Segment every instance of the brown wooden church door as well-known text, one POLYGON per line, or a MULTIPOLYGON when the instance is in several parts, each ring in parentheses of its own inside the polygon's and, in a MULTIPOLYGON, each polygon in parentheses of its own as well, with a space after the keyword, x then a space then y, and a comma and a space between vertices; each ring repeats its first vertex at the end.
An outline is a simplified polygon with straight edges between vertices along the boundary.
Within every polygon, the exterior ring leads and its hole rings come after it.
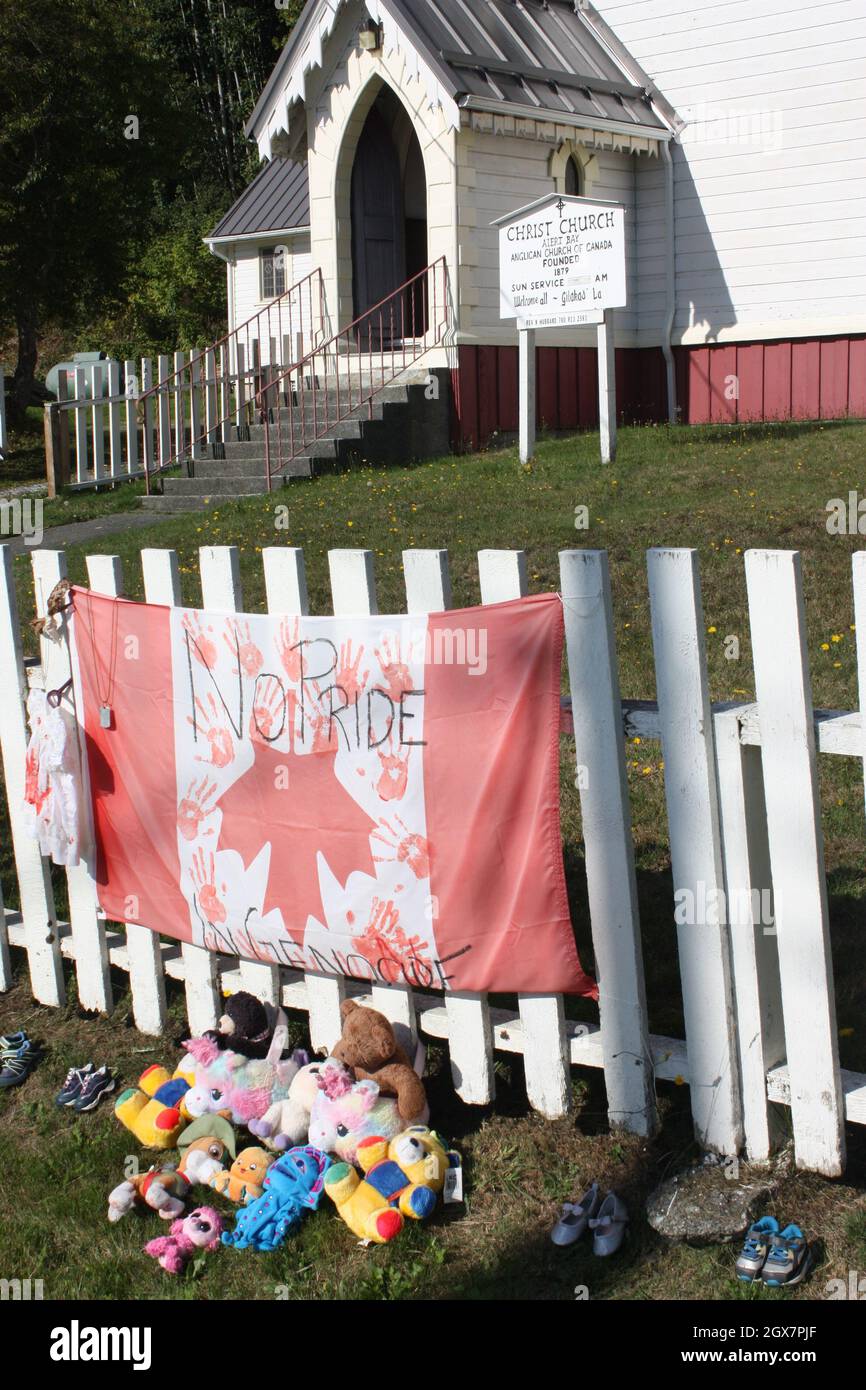
MULTIPOLYGON (((354 293, 354 313, 357 318, 396 290, 406 279, 405 225, 401 173, 398 156, 388 124, 375 106, 368 116, 358 144, 352 174, 352 234, 354 293)), ((393 301, 394 337, 400 337, 400 318, 399 301, 393 301)), ((381 336, 389 338, 389 311, 392 306, 386 306, 381 336)), ((378 332, 378 319, 373 324, 374 334, 378 332)))

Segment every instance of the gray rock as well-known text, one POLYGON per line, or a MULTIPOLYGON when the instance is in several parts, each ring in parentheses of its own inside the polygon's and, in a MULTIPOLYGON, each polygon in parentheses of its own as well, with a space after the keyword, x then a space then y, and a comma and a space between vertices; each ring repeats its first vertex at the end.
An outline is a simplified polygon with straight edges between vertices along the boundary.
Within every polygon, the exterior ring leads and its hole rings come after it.
POLYGON ((647 1199, 646 1214, 651 1227, 668 1240, 704 1244, 719 1244, 733 1241, 743 1235, 752 1221, 765 1213, 767 1201, 775 1189, 777 1179, 766 1169, 750 1169, 744 1164, 728 1164, 723 1161, 693 1167, 664 1181, 647 1199))

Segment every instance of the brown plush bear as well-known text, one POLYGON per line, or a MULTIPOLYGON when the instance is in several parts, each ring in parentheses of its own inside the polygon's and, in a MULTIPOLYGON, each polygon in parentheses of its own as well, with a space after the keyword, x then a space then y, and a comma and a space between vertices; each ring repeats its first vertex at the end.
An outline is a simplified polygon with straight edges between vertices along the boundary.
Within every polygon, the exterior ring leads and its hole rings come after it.
POLYGON ((352 1070, 356 1080, 374 1080, 383 1094, 396 1096, 400 1115, 406 1124, 425 1122, 427 1106, 423 1083, 411 1065, 407 1056, 396 1040, 392 1025, 383 1014, 347 999, 341 1004, 342 1036, 330 1054, 352 1070))

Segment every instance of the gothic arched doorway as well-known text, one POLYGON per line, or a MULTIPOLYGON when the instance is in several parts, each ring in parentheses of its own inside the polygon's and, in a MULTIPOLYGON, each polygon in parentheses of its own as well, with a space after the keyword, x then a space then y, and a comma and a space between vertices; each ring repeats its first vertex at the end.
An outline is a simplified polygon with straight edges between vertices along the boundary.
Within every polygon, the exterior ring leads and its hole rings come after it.
MULTIPOLYGON (((358 318, 390 295, 427 265, 427 212, 426 179, 420 145, 408 115, 396 96, 385 87, 368 114, 356 150, 351 179, 353 294, 354 317, 358 318)), ((423 333, 426 297, 421 286, 390 306, 383 332, 394 338, 423 333)))

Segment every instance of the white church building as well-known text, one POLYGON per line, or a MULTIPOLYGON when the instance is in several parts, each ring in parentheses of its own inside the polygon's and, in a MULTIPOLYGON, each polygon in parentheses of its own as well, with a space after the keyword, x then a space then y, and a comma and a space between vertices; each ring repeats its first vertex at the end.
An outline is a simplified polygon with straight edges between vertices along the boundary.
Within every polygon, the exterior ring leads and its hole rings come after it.
MULTIPOLYGON (((323 341, 345 329, 361 338, 379 312, 379 347, 390 351, 436 326, 419 360, 451 386, 452 444, 465 449, 518 426, 516 323, 499 318, 497 219, 554 191, 622 203, 626 215, 628 305, 615 312, 617 396, 623 420, 696 422, 835 418, 866 414, 866 9, 860 0, 597 0, 309 0, 246 126, 264 162, 256 178, 207 239, 226 264, 230 331, 314 276, 320 294, 306 329, 323 341)), ((538 420, 552 430, 593 426, 598 412, 594 330, 574 328, 538 333, 538 420)))

